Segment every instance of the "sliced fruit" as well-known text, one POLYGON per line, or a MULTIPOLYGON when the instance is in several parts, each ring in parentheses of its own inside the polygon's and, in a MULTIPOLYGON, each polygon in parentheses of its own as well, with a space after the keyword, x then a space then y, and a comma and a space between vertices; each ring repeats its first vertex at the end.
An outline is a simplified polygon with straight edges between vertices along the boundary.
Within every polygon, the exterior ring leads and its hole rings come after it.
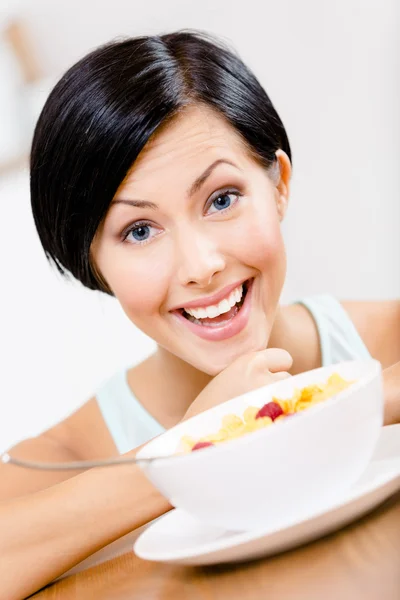
POLYGON ((207 441, 202 441, 204 442, 198 442, 192 447, 192 451, 194 451, 208 447, 214 446, 215 445, 211 442, 207 441))
POLYGON ((259 407, 250 406, 245 409, 243 416, 244 420, 246 423, 254 421, 259 411, 259 407))
POLYGON ((270 417, 274 421, 278 417, 285 413, 284 412, 279 404, 273 401, 264 405, 258 412, 256 416, 256 420, 262 417, 270 417))

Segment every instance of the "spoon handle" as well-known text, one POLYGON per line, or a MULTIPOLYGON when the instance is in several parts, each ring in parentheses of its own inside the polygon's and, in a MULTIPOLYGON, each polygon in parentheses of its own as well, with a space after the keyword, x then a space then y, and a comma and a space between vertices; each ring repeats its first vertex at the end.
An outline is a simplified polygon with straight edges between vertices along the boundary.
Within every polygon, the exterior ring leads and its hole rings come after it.
POLYGON ((62 462, 44 462, 24 460, 11 456, 8 452, 1 454, 0 459, 3 464, 11 464, 22 467, 32 469, 50 471, 88 469, 98 467, 103 467, 127 464, 135 464, 146 463, 165 458, 171 458, 171 455, 147 458, 125 457, 121 457, 99 460, 82 461, 62 462))

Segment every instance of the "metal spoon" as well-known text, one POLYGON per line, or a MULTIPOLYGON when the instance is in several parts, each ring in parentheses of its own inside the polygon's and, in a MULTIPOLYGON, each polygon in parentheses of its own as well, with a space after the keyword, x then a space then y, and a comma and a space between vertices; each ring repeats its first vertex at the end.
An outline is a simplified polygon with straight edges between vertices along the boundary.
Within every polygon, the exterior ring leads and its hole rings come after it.
POLYGON ((49 471, 64 470, 71 470, 88 469, 98 467, 105 467, 126 464, 133 464, 148 463, 157 460, 182 456, 181 454, 139 458, 135 457, 118 457, 114 458, 88 461, 56 462, 50 462, 30 461, 17 458, 12 456, 7 451, 0 456, 0 461, 4 464, 11 464, 25 468, 49 471))

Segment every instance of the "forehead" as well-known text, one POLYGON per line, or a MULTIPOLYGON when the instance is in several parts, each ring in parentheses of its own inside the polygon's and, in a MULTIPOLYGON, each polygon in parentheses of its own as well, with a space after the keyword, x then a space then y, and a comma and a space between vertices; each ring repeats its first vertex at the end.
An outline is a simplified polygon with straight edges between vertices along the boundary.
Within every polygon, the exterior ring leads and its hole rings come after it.
POLYGON ((200 106, 192 106, 186 108, 170 122, 159 129, 146 145, 138 157, 121 187, 132 186, 140 186, 150 184, 154 187, 156 173, 158 182, 164 177, 174 180, 175 184, 180 180, 192 177, 200 170, 208 167, 210 163, 219 158, 225 158, 234 161, 240 167, 244 167, 246 163, 253 162, 244 142, 237 132, 223 118, 209 108, 200 106))

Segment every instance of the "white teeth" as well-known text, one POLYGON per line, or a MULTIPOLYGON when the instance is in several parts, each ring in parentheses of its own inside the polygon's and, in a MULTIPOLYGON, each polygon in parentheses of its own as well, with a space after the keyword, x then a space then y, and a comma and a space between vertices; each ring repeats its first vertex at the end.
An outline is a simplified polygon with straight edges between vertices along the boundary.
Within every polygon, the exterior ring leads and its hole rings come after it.
POLYGON ((196 319, 213 318, 220 315, 228 312, 235 304, 241 300, 243 293, 243 284, 234 289, 227 298, 223 300, 217 305, 211 305, 207 307, 195 308, 189 309, 184 309, 187 313, 196 319))
POLYGON ((208 318, 213 318, 217 316, 218 314, 218 307, 214 306, 210 306, 205 308, 206 313, 208 318))
POLYGON ((228 304, 229 304, 230 308, 235 305, 237 301, 236 298, 236 292, 234 289, 230 294, 227 300, 228 304))
POLYGON ((232 305, 231 305, 229 300, 225 299, 218 304, 218 310, 219 314, 222 314, 227 312, 231 309, 232 305))

